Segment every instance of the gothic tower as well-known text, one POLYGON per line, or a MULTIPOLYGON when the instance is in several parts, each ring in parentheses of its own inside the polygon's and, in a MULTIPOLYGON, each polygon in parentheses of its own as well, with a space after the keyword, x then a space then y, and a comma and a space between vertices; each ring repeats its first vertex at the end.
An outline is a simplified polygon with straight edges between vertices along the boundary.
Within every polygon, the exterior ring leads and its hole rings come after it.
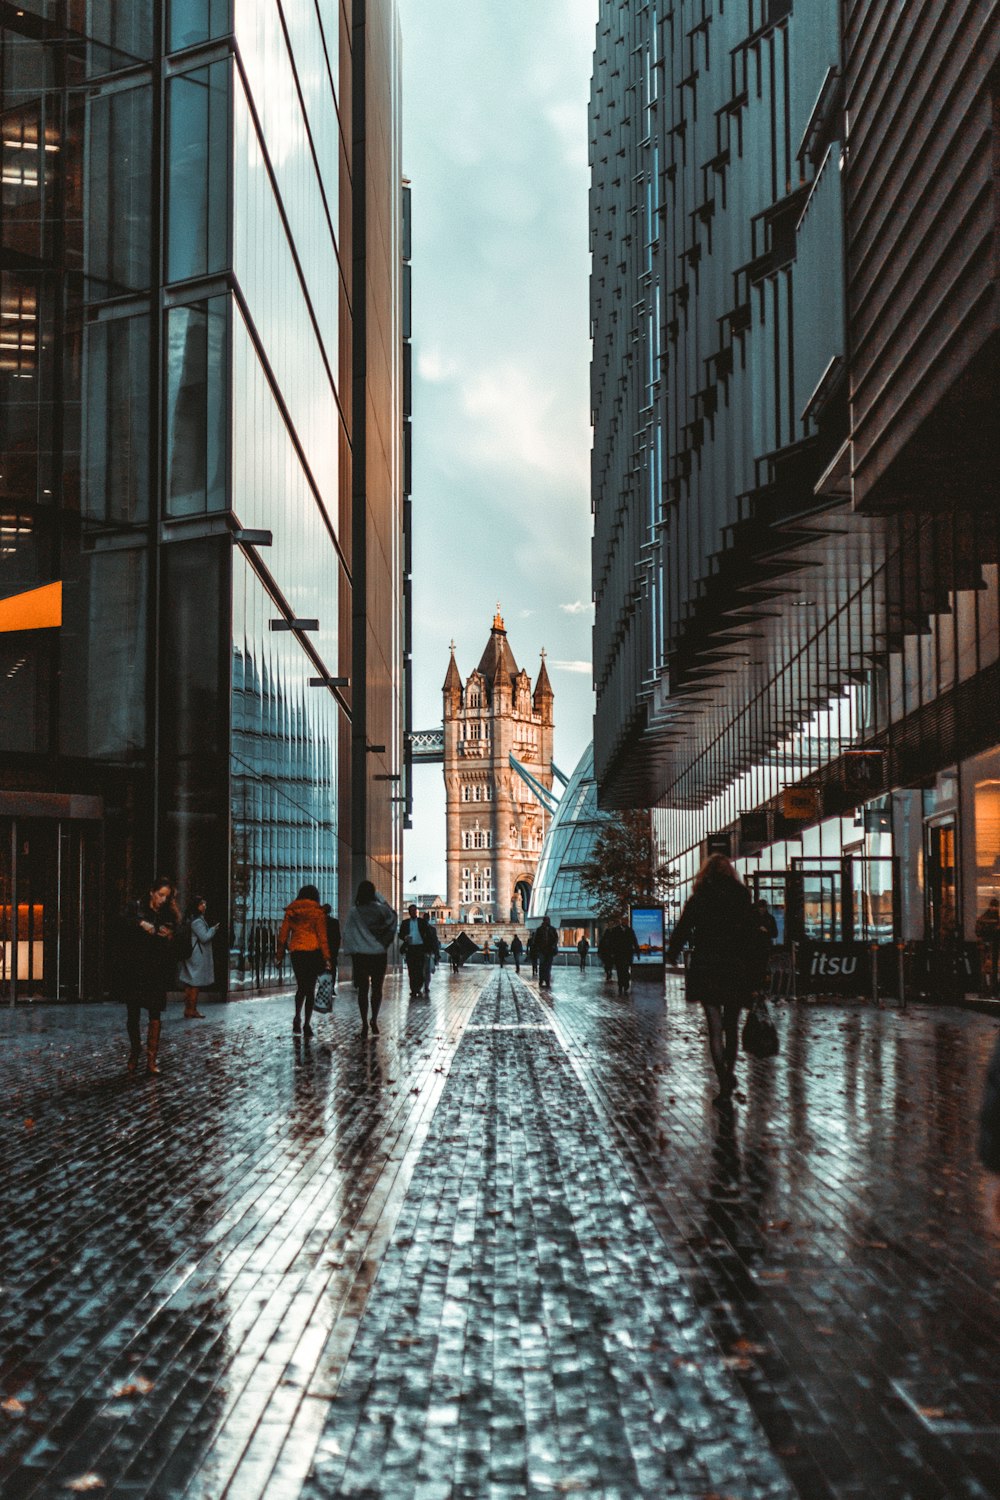
POLYGON ((517 666, 498 607, 489 638, 478 667, 463 684, 456 662, 454 642, 443 688, 444 763, 447 812, 447 904, 466 923, 478 915, 502 922, 522 918, 545 833, 546 813, 510 763, 511 755, 547 788, 552 788, 553 696, 543 654, 534 690, 528 673, 517 666))

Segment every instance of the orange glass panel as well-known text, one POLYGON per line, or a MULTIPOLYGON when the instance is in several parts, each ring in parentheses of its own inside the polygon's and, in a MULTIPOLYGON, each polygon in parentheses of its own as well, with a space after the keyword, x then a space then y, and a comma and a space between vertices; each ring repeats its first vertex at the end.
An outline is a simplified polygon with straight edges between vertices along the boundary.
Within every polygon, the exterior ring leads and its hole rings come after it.
POLYGON ((57 582, 0 600, 0 632, 10 632, 61 627, 62 621, 62 582, 57 582))

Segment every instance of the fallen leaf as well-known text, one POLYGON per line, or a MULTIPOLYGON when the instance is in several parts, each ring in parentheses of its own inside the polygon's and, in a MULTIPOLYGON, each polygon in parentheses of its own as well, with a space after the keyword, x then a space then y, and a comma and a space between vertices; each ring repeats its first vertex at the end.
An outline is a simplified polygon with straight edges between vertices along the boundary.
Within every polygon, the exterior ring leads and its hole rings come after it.
POLYGON ((30 1130, 34 1129, 35 1123, 34 1119, 29 1117, 24 1120, 24 1125, 25 1129, 30 1130))
POLYGON ((116 1398, 140 1396, 149 1394, 154 1388, 154 1382, 142 1377, 137 1377, 134 1381, 128 1382, 113 1393, 116 1398))
POLYGON ((97 1473, 89 1472, 69 1481, 64 1484, 63 1488, 76 1492, 89 1492, 106 1488, 105 1482, 97 1473))
POLYGON ((767 1352, 767 1346, 759 1343, 752 1342, 744 1338, 740 1338, 731 1345, 731 1352, 735 1354, 755 1355, 759 1354, 763 1354, 767 1352))
POLYGON ((947 1415, 943 1408, 931 1406, 920 1406, 917 1408, 920 1415, 927 1420, 942 1420, 947 1415))
POLYGON ((26 1408, 22 1402, 12 1397, 0 1402, 0 1408, 9 1415, 14 1416, 20 1416, 25 1412, 26 1408))

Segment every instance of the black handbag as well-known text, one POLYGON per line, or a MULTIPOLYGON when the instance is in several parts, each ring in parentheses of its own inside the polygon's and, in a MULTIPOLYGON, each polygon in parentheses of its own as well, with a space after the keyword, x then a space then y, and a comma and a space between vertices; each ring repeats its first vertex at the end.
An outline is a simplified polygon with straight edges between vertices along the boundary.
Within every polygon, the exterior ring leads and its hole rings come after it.
POLYGON ((765 999, 761 996, 756 996, 751 1005, 742 1033, 742 1045, 744 1053, 753 1058, 764 1059, 776 1056, 779 1051, 779 1042, 777 1030, 765 999))

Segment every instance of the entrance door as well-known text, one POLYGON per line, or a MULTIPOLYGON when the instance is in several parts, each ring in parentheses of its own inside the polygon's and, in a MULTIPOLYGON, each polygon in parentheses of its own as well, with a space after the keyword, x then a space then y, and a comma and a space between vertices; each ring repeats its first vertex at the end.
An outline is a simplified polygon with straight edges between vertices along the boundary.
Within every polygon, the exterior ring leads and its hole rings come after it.
POLYGON ((787 888, 786 928, 788 939, 797 943, 805 942, 814 943, 841 942, 843 938, 842 872, 839 867, 831 870, 798 868, 787 873, 787 888))
POLYGON ((0 818, 0 1000, 13 1004, 19 1000, 74 1000, 98 996, 99 986, 97 915, 99 909, 97 853, 99 826, 87 822, 49 818, 0 818))
POLYGON ((927 825, 925 848, 926 872, 925 888, 926 898, 926 927, 928 939, 936 944, 954 939, 958 932, 958 899, 956 833, 954 819, 948 819, 936 824, 927 825))

